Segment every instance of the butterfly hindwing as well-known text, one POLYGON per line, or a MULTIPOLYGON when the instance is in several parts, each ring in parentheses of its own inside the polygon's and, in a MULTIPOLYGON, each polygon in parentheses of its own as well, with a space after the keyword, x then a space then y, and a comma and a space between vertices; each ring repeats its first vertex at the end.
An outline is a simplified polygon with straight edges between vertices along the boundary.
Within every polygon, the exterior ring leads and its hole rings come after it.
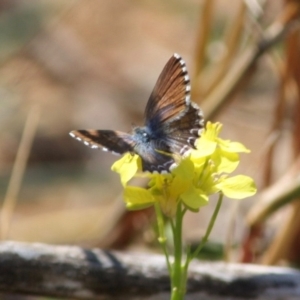
POLYGON ((191 149, 195 149, 195 143, 201 134, 203 130, 204 126, 204 121, 203 114, 199 107, 195 103, 191 103, 188 108, 184 115, 180 118, 176 119, 168 125, 167 130, 166 139, 172 153, 177 153, 180 155, 184 155, 187 151, 191 149))
POLYGON ((90 147, 95 149, 100 148, 107 151, 108 150, 118 154, 123 154, 127 152, 133 152, 133 148, 135 144, 133 140, 131 135, 120 131, 104 130, 75 130, 70 132, 70 135, 74 138, 82 142, 86 145, 90 147))
POLYGON ((203 129, 204 123, 202 112, 196 104, 192 103, 182 117, 174 120, 166 126, 164 135, 159 138, 153 139, 149 145, 146 151, 139 153, 142 159, 143 171, 157 172, 168 171, 172 165, 175 166, 176 164, 175 158, 185 155, 189 150, 195 148, 195 143, 203 129))
POLYGON ((140 155, 142 162, 142 170, 145 171, 162 173, 163 172, 169 172, 171 166, 175 164, 175 161, 172 154, 170 153, 165 152, 161 150, 157 151, 155 143, 158 141, 152 141, 152 144, 150 144, 146 152, 145 152, 140 155))

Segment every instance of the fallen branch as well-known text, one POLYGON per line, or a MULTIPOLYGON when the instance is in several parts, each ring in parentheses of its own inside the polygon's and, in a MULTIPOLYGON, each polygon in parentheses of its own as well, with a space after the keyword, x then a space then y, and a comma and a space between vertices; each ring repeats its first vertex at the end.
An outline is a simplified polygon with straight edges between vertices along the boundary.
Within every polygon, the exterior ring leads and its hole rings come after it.
MULTIPOLYGON (((73 246, 53 246, 42 244, 31 244, 16 242, 1 242, 0 247, 0 293, 13 293, 79 299, 169 299, 169 282, 164 257, 159 255, 124 253, 94 249, 85 249, 73 246)), ((188 299, 273 299, 300 299, 300 272, 287 268, 236 264, 195 262, 191 265, 188 286, 188 299)))

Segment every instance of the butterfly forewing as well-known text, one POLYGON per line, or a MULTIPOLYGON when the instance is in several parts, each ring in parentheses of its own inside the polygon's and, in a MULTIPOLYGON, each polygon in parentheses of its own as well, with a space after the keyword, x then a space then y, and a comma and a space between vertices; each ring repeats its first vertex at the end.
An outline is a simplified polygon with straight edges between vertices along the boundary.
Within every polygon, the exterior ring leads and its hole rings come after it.
POLYGON ((118 154, 122 154, 128 152, 133 152, 133 148, 135 144, 133 140, 131 135, 120 131, 104 130, 75 130, 70 132, 70 135, 74 138, 82 142, 86 145, 92 148, 101 148, 104 150, 108 150, 118 154))
POLYGON ((174 54, 169 60, 161 73, 153 90, 146 106, 145 113, 146 124, 151 127, 156 128, 160 126, 160 124, 171 121, 172 119, 177 118, 182 114, 183 114, 190 102, 190 82, 185 63, 181 57, 177 54, 174 54))

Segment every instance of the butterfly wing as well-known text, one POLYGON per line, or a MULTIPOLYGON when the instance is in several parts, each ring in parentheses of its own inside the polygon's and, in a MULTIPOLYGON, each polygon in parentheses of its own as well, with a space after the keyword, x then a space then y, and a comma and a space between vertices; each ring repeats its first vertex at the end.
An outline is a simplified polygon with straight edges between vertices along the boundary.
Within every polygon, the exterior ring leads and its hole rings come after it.
POLYGON ((169 60, 165 66, 159 77, 147 103, 145 111, 145 115, 146 125, 154 130, 160 128, 161 124, 171 121, 179 116, 186 110, 190 103, 190 82, 185 63, 183 59, 178 54, 174 54, 169 60))
POLYGON ((165 172, 169 172, 170 168, 172 167, 172 165, 176 166, 175 160, 172 156, 171 154, 164 153, 162 150, 158 152, 155 148, 155 145, 151 145, 148 149, 144 154, 140 155, 142 162, 142 170, 145 171, 162 173, 165 172))
POLYGON ((192 148, 195 149, 195 145, 196 141, 202 133, 204 126, 204 121, 203 114, 200 108, 195 103, 191 103, 188 108, 185 112, 181 117, 176 119, 167 125, 166 132, 166 137, 167 143, 172 153, 177 153, 183 155, 192 148))
POLYGON ((202 112, 196 104, 191 104, 188 109, 182 117, 171 122, 167 127, 168 133, 164 138, 153 139, 147 150, 140 154, 142 161, 142 166, 144 171, 157 172, 167 171, 168 172, 172 166, 176 166, 175 155, 184 156, 190 149, 195 148, 195 142, 199 137, 203 129, 204 123, 202 112))
POLYGON ((145 113, 145 118, 146 126, 137 130, 131 135, 120 131, 100 130, 81 130, 73 131, 69 134, 91 148, 101 148, 120 154, 127 152, 136 152, 141 158, 143 171, 158 172, 169 171, 171 166, 175 164, 175 155, 183 155, 192 148, 195 148, 195 141, 200 136, 204 123, 202 112, 198 106, 190 101, 190 82, 185 63, 178 54, 174 54, 167 63, 159 77, 146 106, 145 113))
POLYGON ((145 112, 146 126, 152 138, 147 150, 141 155, 144 169, 151 171, 169 171, 169 169, 175 162, 174 155, 183 155, 193 148, 195 148, 195 142, 199 137, 204 126, 204 119, 201 109, 194 103, 190 99, 190 82, 186 66, 184 61, 178 54, 174 54, 167 63, 159 77, 147 104, 145 112))
POLYGON ((135 145, 135 141, 133 140, 131 135, 120 131, 104 130, 75 130, 70 132, 70 136, 82 142, 87 146, 97 149, 97 148, 101 148, 105 151, 111 151, 118 154, 123 154, 127 152, 133 152, 133 148, 135 145))

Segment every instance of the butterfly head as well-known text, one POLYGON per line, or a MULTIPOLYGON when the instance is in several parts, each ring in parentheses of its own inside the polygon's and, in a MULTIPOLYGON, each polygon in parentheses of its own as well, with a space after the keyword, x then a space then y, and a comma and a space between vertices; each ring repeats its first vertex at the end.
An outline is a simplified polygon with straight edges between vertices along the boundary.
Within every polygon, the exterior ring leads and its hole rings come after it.
POLYGON ((133 130, 133 137, 138 144, 141 143, 146 144, 150 142, 151 140, 151 134, 147 128, 148 127, 135 127, 133 130))

